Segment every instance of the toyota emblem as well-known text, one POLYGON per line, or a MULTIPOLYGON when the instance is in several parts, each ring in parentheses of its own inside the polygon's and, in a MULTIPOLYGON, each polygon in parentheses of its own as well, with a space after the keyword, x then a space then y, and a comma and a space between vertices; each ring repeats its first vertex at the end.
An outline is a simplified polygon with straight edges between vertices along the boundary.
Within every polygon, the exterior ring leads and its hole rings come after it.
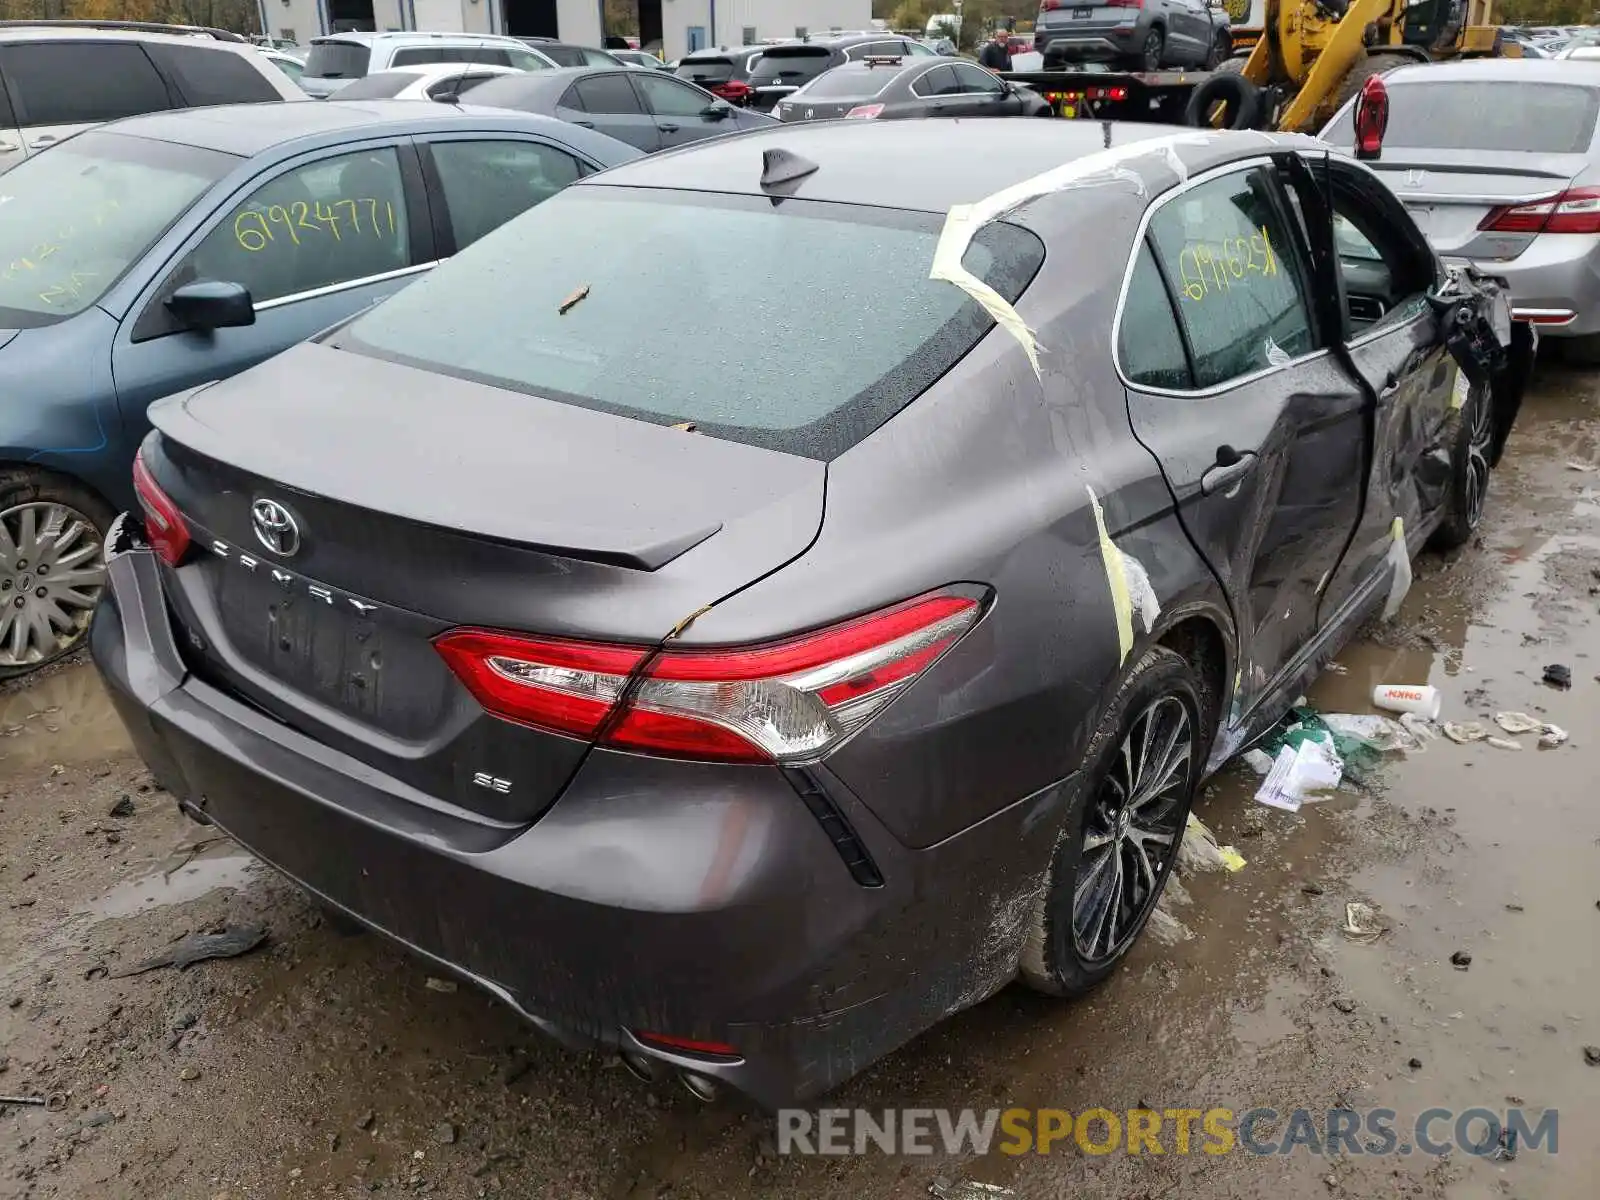
POLYGON ((300 547, 301 534, 297 523, 293 517, 283 506, 272 500, 258 499, 253 503, 251 511, 252 522, 256 538, 261 545, 274 554, 283 557, 293 556, 300 547))

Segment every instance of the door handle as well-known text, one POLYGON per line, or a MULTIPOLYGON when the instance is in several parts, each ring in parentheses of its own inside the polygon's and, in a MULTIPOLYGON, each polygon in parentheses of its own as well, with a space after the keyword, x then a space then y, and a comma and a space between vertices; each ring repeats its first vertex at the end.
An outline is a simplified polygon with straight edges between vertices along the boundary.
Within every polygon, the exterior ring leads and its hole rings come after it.
POLYGON ((675 133, 680 130, 680 126, 672 123, 659 123, 658 127, 661 132, 668 133, 675 133))
POLYGON ((582 127, 590 129, 594 128, 593 122, 581 120, 577 120, 572 123, 582 127))
POLYGON ((18 148, 17 144, 9 141, 0 141, 0 152, 15 152, 18 148))
POLYGON ((53 144, 57 139, 52 135, 39 135, 32 139, 33 146, 43 146, 53 144))
POLYGON ((1258 456, 1251 451, 1240 452, 1228 445, 1218 447, 1216 463, 1203 474, 1201 480, 1201 495, 1210 495, 1227 489, 1245 477, 1255 466, 1258 456))

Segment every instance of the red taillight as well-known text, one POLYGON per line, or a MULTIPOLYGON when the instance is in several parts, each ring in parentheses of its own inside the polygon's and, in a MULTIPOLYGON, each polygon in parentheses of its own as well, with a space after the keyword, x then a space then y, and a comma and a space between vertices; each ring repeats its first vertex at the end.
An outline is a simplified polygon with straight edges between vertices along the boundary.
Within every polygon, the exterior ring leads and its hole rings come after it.
POLYGON ((1105 7, 1142 9, 1143 5, 1143 0, 1099 0, 1105 7))
POLYGON ((846 119, 873 119, 880 115, 885 105, 879 104, 858 105, 852 108, 845 114, 846 119))
POLYGON ((1373 76, 1366 80, 1358 96, 1354 117, 1356 140, 1356 150, 1358 158, 1372 159, 1379 156, 1389 114, 1389 105, 1386 86, 1380 76, 1373 76))
POLYGON ((733 103, 739 103, 744 101, 755 91, 752 87, 741 81, 728 81, 713 86, 708 90, 721 98, 733 103))
POLYGON ((1066 0, 1043 0, 1042 5, 1042 11, 1054 11, 1066 7, 1066 0))
POLYGON ((179 509, 160 487, 144 461, 142 451, 136 455, 133 466, 133 479, 136 495, 145 514, 145 531, 150 545, 163 560, 172 566, 177 566, 186 554, 190 544, 190 534, 179 509))
POLYGON ((738 1052, 732 1045, 718 1042, 706 1041, 650 1032, 638 1031, 634 1035, 640 1042, 668 1050, 682 1051, 701 1055, 732 1058, 739 1057, 738 1052))
POLYGON ((1600 188, 1574 188, 1554 197, 1521 205, 1496 207, 1485 216, 1478 227, 1480 231, 1507 233, 1568 233, 1591 234, 1600 233, 1600 188))
POLYGON ((524 637, 479 630, 456 630, 436 640, 438 650, 475 698, 492 714, 522 724, 648 754, 726 762, 794 762, 816 760, 862 727, 973 627, 982 611, 975 599, 936 592, 815 633, 749 648, 668 650, 648 661, 645 648, 524 637), (611 719, 632 675, 644 668, 621 714, 611 719))

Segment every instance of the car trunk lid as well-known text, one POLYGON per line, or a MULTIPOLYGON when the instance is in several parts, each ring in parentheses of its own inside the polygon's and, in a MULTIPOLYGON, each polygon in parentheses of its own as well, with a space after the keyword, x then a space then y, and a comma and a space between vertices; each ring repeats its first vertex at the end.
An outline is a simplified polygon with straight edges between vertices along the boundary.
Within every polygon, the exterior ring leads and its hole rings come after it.
POLYGON ((1585 155, 1560 153, 1485 153, 1461 150, 1386 149, 1381 159, 1371 163, 1400 198, 1440 255, 1480 259, 1514 259, 1536 235, 1479 229, 1494 208, 1518 206, 1552 198, 1562 192, 1586 166, 1585 155))
POLYGON ((801 553, 821 521, 824 468, 821 462, 559 403, 316 345, 304 345, 241 376, 156 405, 146 454, 198 543, 188 562, 169 573, 170 595, 194 673, 266 713, 427 795, 509 822, 530 820, 552 802, 587 748, 583 741, 510 725, 483 712, 437 654, 431 640, 451 627, 471 626, 654 646, 681 620, 801 553))

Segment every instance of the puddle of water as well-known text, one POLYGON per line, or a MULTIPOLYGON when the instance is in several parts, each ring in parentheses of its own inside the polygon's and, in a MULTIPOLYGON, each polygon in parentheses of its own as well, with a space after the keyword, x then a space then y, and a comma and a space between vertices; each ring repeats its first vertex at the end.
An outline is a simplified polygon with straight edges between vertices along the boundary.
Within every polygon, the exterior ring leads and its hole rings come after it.
POLYGON ((85 663, 52 673, 19 689, 0 693, 0 776, 19 776, 56 764, 70 764, 132 752, 126 734, 93 665, 85 663))
POLYGON ((101 919, 129 918, 159 908, 185 903, 221 889, 241 890, 256 877, 260 868, 259 862, 230 842, 221 841, 202 849, 185 863, 183 851, 171 857, 160 869, 148 876, 118 885, 91 903, 85 911, 101 919))

